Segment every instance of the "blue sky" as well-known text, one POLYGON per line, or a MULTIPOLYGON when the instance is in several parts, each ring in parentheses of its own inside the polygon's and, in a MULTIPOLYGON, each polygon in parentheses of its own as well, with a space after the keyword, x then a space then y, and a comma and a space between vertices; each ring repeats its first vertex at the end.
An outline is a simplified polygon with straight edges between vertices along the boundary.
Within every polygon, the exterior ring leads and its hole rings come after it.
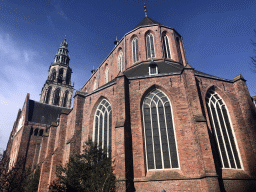
POLYGON ((144 17, 143 5, 146 1, 148 12, 148 16, 166 26, 174 28, 182 35, 188 63, 197 70, 227 79, 231 79, 241 73, 247 81, 247 85, 252 96, 256 95, 255 76, 250 67, 250 56, 253 56, 253 48, 250 41, 256 39, 254 35, 256 12, 256 6, 255 1, 238 0, 228 1, 218 0, 212 1, 206 0, 190 1, 186 0, 158 1, 149 1, 107 0, 103 1, 97 0, 92 1, 80 0, 43 0, 39 1, 21 0, 0 0, 0 117, 0 149, 5 148, 19 108, 22 108, 26 94, 30 92, 30 98, 39 102, 41 90, 47 77, 49 67, 60 44, 66 35, 70 53, 70 66, 73 70, 72 80, 75 84, 75 89, 79 90, 90 76, 90 72, 93 67, 97 68, 114 47, 113 43, 116 37, 120 39, 137 25, 144 17))

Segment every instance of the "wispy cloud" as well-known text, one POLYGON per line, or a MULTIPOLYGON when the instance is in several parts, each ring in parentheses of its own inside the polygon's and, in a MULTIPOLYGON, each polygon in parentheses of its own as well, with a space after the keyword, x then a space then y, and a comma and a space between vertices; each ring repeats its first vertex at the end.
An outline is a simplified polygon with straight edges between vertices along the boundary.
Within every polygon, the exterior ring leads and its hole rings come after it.
POLYGON ((47 71, 47 68, 40 62, 39 57, 39 53, 33 50, 25 49, 17 44, 7 33, 0 33, 0 64, 0 106, 0 148, 5 148, 11 131, 12 127, 17 115, 18 109, 22 107, 26 94, 30 93, 32 99, 39 100, 39 96, 40 90, 46 74, 41 71, 47 71))

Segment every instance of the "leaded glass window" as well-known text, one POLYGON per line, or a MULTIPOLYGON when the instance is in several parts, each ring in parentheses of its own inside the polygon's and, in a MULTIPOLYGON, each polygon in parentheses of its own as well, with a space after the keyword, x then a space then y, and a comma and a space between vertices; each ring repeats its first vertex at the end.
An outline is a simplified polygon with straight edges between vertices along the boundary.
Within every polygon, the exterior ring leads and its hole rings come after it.
POLYGON ((167 58, 171 58, 171 56, 170 51, 168 38, 166 34, 163 34, 163 39, 164 49, 165 57, 167 58))
POLYGON ((179 62, 182 63, 183 63, 182 60, 182 58, 180 46, 180 40, 177 36, 176 41, 176 45, 178 54, 179 62))
POLYGON ((147 53, 147 58, 155 57, 154 42, 153 36, 152 34, 148 34, 146 37, 146 41, 147 53))
POLYGON ((107 154, 108 157, 111 156, 111 147, 112 127, 112 111, 110 103, 105 99, 103 99, 98 106, 95 113, 94 120, 93 138, 93 142, 97 144, 99 147, 100 148, 105 150, 107 154))
POLYGON ((221 163, 222 164, 222 168, 229 168, 240 169, 242 168, 235 138, 232 126, 231 119, 230 121, 228 110, 224 102, 220 96, 213 90, 209 90, 206 96, 206 100, 207 106, 210 122, 214 136, 216 141, 221 163))
POLYGON ((138 51, 138 39, 136 37, 132 40, 132 44, 133 56, 133 61, 134 63, 138 61, 139 60, 138 51))
POLYGON ((168 98, 163 92, 158 89, 155 89, 149 93, 145 98, 143 102, 142 108, 143 116, 145 147, 146 157, 147 169, 162 169, 179 168, 176 139, 173 121, 172 112, 171 106, 168 98))
POLYGON ((118 60, 118 69, 121 73, 123 70, 123 54, 122 50, 119 51, 118 60))
POLYGON ((108 81, 109 77, 108 79, 109 73, 108 65, 106 63, 105 70, 105 83, 108 83, 109 79, 108 81))

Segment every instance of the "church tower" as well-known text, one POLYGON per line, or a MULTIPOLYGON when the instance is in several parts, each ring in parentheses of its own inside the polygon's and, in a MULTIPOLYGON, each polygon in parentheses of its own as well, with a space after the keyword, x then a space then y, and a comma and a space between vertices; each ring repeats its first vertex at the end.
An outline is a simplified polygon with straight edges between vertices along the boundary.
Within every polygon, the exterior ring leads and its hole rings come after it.
POLYGON ((70 59, 68 53, 69 52, 67 48, 68 47, 68 43, 66 41, 66 37, 63 42, 60 45, 60 47, 54 58, 54 63, 51 64, 49 69, 48 76, 48 77, 42 89, 41 94, 40 102, 52 105, 69 108, 71 107, 72 96, 73 94, 74 86, 71 85, 71 76, 72 70, 69 66, 69 63, 70 59))

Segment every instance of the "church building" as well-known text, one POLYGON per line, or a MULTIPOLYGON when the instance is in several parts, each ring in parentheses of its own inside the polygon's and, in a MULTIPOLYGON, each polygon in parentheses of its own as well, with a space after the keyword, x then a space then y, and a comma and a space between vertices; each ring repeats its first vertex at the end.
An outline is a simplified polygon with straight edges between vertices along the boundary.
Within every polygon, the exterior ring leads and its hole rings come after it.
POLYGON ((145 6, 145 17, 130 31, 125 34, 121 40, 115 42, 115 47, 97 69, 93 70, 91 76, 81 89, 73 94, 74 87, 71 82, 72 70, 69 66, 68 44, 65 38, 54 58, 54 62, 50 66, 47 79, 41 91, 40 102, 31 100, 27 94, 22 110, 19 110, 7 145, 6 156, 10 157, 9 170, 13 167, 19 157, 26 158, 24 167, 29 168, 40 166, 41 170, 38 191, 43 192, 49 191, 49 186, 56 178, 56 167, 60 164, 65 165, 73 154, 82 151, 84 142, 89 139, 107 149, 107 155, 111 157, 113 161, 114 173, 117 179, 117 191, 157 192, 186 191, 228 191, 233 192, 256 191, 256 97, 251 97, 247 88, 245 79, 240 74, 232 80, 221 78, 198 71, 187 63, 182 36, 174 29, 161 24, 148 17, 145 6), (71 102, 74 97, 74 105, 71 109, 71 102))

